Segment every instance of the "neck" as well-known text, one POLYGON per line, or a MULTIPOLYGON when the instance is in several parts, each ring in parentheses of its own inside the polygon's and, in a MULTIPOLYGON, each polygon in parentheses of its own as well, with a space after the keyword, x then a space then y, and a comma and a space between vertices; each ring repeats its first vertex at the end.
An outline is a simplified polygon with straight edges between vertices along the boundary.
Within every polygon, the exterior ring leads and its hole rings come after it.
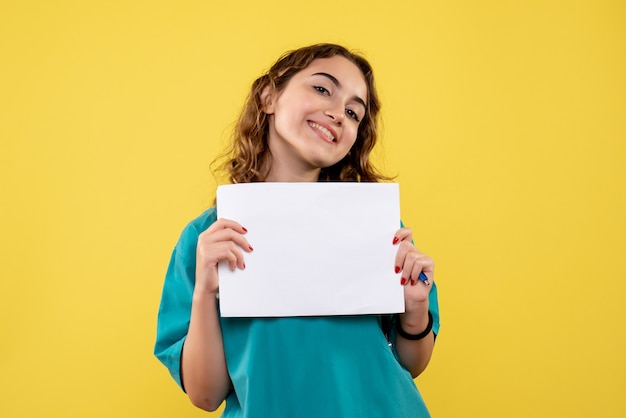
POLYGON ((264 181, 270 182, 317 182, 321 169, 303 170, 291 170, 286 167, 280 167, 274 164, 264 181))
POLYGON ((292 161, 288 163, 284 161, 280 161, 270 156, 270 158, 264 162, 270 166, 264 181, 271 182, 317 182, 320 174, 321 168, 298 164, 297 162, 292 161))

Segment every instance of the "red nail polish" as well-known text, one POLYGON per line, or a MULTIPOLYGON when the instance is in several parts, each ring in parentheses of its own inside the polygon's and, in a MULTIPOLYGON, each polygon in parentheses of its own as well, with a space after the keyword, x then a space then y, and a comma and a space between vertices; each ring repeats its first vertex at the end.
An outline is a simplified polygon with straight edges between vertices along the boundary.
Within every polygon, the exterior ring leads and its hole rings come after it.
POLYGON ((405 285, 407 281, 407 279, 403 278, 401 280, 401 285, 405 285))
POLYGON ((247 232, 248 232, 246 228, 242 226, 243 227, 241 227, 244 233, 247 232))
POLYGON ((395 272, 396 274, 400 272, 400 267, 396 266, 395 268, 395 272))
POLYGON ((411 280, 411 285, 413 286, 418 282, 416 280, 411 280))
POLYGON ((245 263, 243 263, 243 269, 247 268, 246 267, 245 263))
POLYGON ((250 246, 248 247, 250 251, 253 251, 253 248, 250 246))
POLYGON ((396 237, 394 237, 393 242, 394 245, 398 243, 399 239, 396 237))

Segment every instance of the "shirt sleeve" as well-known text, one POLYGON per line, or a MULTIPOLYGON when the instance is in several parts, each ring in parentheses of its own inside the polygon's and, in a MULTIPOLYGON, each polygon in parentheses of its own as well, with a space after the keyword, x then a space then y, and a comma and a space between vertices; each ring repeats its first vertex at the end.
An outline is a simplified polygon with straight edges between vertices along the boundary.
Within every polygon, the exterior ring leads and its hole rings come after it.
POLYGON ((206 229, 215 219, 214 212, 207 211, 200 217, 190 223, 183 231, 172 253, 168 268, 166 273, 158 315, 156 341, 154 349, 155 356, 165 365, 176 382, 184 391, 181 375, 181 361, 182 349, 187 335, 190 320, 193 292, 195 283, 196 249, 199 233, 206 229))
POLYGON ((429 310, 433 318, 433 324, 432 329, 435 337, 439 334, 440 324, 440 318, 438 300, 438 295, 436 283, 432 282, 432 287, 429 293, 429 310))

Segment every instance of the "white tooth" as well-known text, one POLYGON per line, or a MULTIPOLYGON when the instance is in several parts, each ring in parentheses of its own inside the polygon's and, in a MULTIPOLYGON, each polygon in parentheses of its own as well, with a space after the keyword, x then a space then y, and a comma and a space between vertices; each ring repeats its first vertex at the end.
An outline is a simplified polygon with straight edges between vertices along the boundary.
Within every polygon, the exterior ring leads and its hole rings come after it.
POLYGON ((334 141, 334 138, 331 132, 322 126, 316 123, 312 122, 310 125, 315 128, 317 129, 325 135, 329 140, 334 141))

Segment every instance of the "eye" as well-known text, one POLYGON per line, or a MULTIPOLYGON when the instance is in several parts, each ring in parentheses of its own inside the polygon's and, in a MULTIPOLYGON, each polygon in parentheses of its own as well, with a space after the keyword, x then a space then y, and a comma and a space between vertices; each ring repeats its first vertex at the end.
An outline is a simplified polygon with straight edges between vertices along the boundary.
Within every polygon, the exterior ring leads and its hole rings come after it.
POLYGON ((325 88, 321 86, 313 86, 313 88, 321 94, 326 95, 330 95, 330 92, 325 88))
POLYGON ((348 116, 355 120, 356 122, 360 122, 360 120, 357 114, 357 113, 350 109, 346 109, 346 114, 347 112, 348 116))

